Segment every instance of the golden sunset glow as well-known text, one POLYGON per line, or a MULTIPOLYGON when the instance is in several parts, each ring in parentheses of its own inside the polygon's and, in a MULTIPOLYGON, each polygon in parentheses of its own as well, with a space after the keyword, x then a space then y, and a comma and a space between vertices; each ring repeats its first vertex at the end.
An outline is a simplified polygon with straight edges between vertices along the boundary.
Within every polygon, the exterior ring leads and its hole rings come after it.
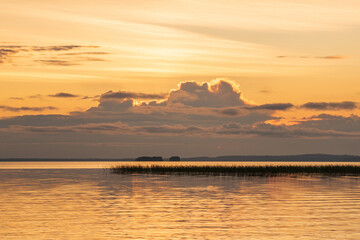
MULTIPOLYGON (((105 144, 107 149, 100 150, 95 154, 109 157, 134 155, 134 152, 111 151, 113 145, 133 146, 137 135, 140 142, 149 144, 148 135, 157 139, 157 149, 161 149, 167 138, 180 138, 171 140, 178 152, 191 155, 202 154, 203 149, 190 150, 183 138, 200 139, 206 135, 212 136, 208 146, 227 145, 232 138, 254 141, 258 138, 277 137, 308 139, 326 139, 320 144, 323 150, 330 149, 337 153, 360 153, 356 147, 346 147, 336 150, 328 147, 338 141, 359 141, 360 131, 359 109, 360 87, 360 51, 358 40, 360 36, 360 3, 356 1, 302 1, 298 0, 242 1, 227 0, 223 1, 162 1, 113 1, 78 1, 6 0, 0 2, 0 102, 0 132, 6 138, 10 135, 24 138, 23 144, 29 147, 27 141, 40 143, 44 141, 59 146, 59 151, 75 140, 85 148, 91 143, 84 140, 83 131, 78 129, 91 124, 124 126, 114 131, 120 136, 130 135, 133 140, 110 139, 105 131, 93 131, 94 137, 101 135, 96 144, 105 144), (170 130, 166 133, 159 131, 143 132, 149 126, 170 130), (237 126, 236 131, 231 132, 224 126, 237 126), (55 132, 60 135, 58 140, 48 136, 55 132), (184 130, 193 127, 201 130, 188 132, 184 130), (47 134, 40 136, 34 136, 41 131, 47 134), (77 137, 65 135, 78 133, 77 137)), ((217 148, 210 154, 227 154, 227 150, 236 151, 238 142, 228 148, 217 148)), ((16 143, 7 142, 7 153, 3 156, 15 156, 16 143)), ((304 152, 314 152, 312 148, 304 147, 304 152)), ((58 156, 55 151, 45 156, 58 156)), ((281 152, 279 146, 274 148, 276 152, 281 152)), ((294 142, 294 148, 289 152, 297 152, 294 142)), ((270 152, 265 149, 259 151, 265 153, 270 152)))

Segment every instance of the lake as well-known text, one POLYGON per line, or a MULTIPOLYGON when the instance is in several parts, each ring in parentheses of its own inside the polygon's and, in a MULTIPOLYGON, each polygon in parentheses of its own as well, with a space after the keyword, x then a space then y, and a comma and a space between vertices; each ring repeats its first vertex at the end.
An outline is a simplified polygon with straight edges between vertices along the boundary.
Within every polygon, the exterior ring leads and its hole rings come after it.
MULTIPOLYGON (((0 239, 224 239, 360 239, 360 177, 341 177, 302 176, 296 177, 250 177, 216 176, 161 175, 119 175, 110 173, 103 168, 120 164, 134 164, 134 162, 18 162, 14 163, 0 162, 0 239)), ((233 165, 257 165, 271 163, 237 162, 176 162, 160 164, 233 165)), ((283 162, 273 164, 301 164, 295 163, 283 162)), ((327 164, 329 163, 301 163, 303 164, 327 164)), ((153 163, 135 163, 139 164, 155 164, 153 163)))

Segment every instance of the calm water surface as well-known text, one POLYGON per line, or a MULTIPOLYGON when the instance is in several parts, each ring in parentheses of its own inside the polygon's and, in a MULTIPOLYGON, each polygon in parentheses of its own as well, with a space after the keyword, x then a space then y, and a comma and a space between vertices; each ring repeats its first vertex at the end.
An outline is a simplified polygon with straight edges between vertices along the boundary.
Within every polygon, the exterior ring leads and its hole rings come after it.
POLYGON ((197 176, 153 175, 115 175, 103 170, 104 166, 118 165, 114 163, 58 163, 0 163, 0 239, 221 239, 360 239, 360 177, 267 177, 197 176))

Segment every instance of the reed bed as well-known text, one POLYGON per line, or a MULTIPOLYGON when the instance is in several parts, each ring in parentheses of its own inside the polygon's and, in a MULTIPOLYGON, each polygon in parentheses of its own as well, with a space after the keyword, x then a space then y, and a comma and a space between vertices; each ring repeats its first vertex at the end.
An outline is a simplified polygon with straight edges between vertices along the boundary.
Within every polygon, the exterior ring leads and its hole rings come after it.
POLYGON ((247 176, 278 176, 301 175, 322 175, 343 176, 345 175, 360 176, 360 166, 354 165, 327 165, 311 166, 289 165, 282 165, 250 166, 195 166, 191 165, 175 166, 153 165, 124 165, 122 166, 118 166, 110 167, 109 169, 112 173, 119 174, 175 174, 198 175, 224 175, 247 176))

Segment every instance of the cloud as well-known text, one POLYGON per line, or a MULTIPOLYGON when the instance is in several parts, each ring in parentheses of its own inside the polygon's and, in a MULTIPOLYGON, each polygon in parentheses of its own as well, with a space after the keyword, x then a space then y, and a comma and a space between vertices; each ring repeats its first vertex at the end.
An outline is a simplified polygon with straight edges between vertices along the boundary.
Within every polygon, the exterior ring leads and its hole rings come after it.
MULTIPOLYGON (((346 117, 322 114, 296 122, 291 126, 270 124, 268 120, 280 119, 275 114, 278 110, 285 111, 295 106, 290 103, 271 103, 259 105, 251 105, 241 97, 241 92, 235 83, 225 80, 218 80, 209 82, 198 83, 193 81, 180 83, 177 89, 172 90, 167 94, 155 94, 121 91, 109 91, 100 96, 98 105, 83 112, 73 112, 67 115, 28 115, 0 119, 0 130, 33 133, 70 133, 139 136, 207 136, 217 138, 252 137, 289 138, 360 138, 360 121, 358 116, 346 117), (149 101, 157 98, 157 101, 149 101)), ((34 111, 51 110, 51 108, 14 108, 2 106, 2 109, 10 111, 34 111)), ((350 108, 345 101, 340 103, 328 103, 324 109, 333 108, 350 108)), ((71 93, 61 92, 47 96, 63 98, 82 97, 71 93)), ((309 103, 303 105, 309 107, 309 103)))
POLYGON ((171 91, 167 100, 167 104, 173 105, 179 104, 187 106, 196 107, 221 107, 242 106, 246 104, 244 100, 241 97, 241 92, 238 88, 237 85, 232 82, 225 80, 217 80, 215 81, 202 83, 192 82, 183 82, 179 84, 179 89, 171 91))
POLYGON ((93 114, 102 116, 109 115, 113 118, 117 117, 120 120, 127 122, 145 122, 149 123, 154 122, 159 124, 168 122, 174 124, 185 122, 191 122, 195 123, 200 122, 204 124, 213 124, 222 122, 224 116, 236 119, 242 123, 252 123, 254 122, 275 119, 269 111, 258 110, 257 112, 240 108, 247 105, 245 101, 241 98, 241 93, 236 84, 232 82, 224 80, 218 80, 216 81, 202 83, 192 82, 183 82, 178 85, 178 89, 171 90, 168 94, 152 94, 121 91, 114 92, 110 91, 101 95, 98 106, 90 109, 86 112, 93 114), (158 101, 142 102, 138 99, 149 100, 156 99, 158 101))
POLYGON ((18 52, 18 51, 11 49, 2 48, 1 50, 0 48, 0 58, 5 58, 12 54, 14 54, 18 52))
POLYGON ((34 98, 32 99, 36 98, 40 99, 44 97, 40 94, 35 94, 37 95, 32 95, 27 98, 34 98))
POLYGON ((52 95, 48 95, 48 96, 58 98, 73 98, 78 97, 80 96, 76 95, 70 93, 60 92, 61 93, 57 93, 52 95))
POLYGON ((335 60, 339 60, 344 59, 347 57, 345 56, 339 55, 335 55, 319 56, 292 56, 282 55, 278 55, 280 56, 276 56, 276 58, 290 58, 307 59, 322 59, 335 60))
MULTIPOLYGON (((83 112, 74 112, 69 115, 53 116, 46 116, 41 115, 32 117, 20 116, 10 119, 0 119, 0 127, 6 127, 13 124, 20 125, 47 124, 53 124, 56 126, 64 124, 87 123, 116 122, 120 121, 127 124, 143 126, 158 125, 169 124, 167 125, 186 124, 190 124, 202 126, 217 126, 229 120, 235 121, 244 124, 250 124, 275 119, 271 111, 265 110, 249 111, 240 107, 248 106, 241 97, 241 92, 234 83, 222 80, 205 83, 184 82, 179 85, 177 89, 170 91, 169 94, 157 94, 139 93, 120 91, 116 92, 111 91, 101 95, 98 105, 83 112), (191 95, 191 100, 182 98, 183 95, 191 95), (162 98, 157 101, 146 102, 154 98, 162 98), (142 102, 141 97, 145 102, 142 102)), ((40 95, 36 95, 37 98, 45 96, 40 95)), ((83 97, 86 99, 90 97, 83 97)))
POLYGON ((10 48, 0 48, 0 64, 10 60, 12 55, 14 55, 19 52, 19 50, 15 50, 10 48))
POLYGON ((100 46, 91 46, 73 45, 61 45, 57 46, 35 46, 31 47, 31 50, 36 51, 67 51, 76 49, 81 48, 97 48, 100 46))
POLYGON ((59 60, 49 59, 51 60, 47 59, 49 60, 35 60, 35 62, 39 62, 44 64, 47 65, 64 66, 70 66, 79 65, 78 63, 70 62, 72 61, 59 60))
POLYGON ((24 100, 24 98, 18 97, 11 97, 8 99, 15 100, 24 100))
POLYGON ((216 111, 222 114, 230 116, 237 116, 239 113, 239 109, 233 108, 224 108, 226 109, 216 110, 216 111))
MULTIPOLYGON (((172 109, 177 108, 187 109, 192 112, 192 108, 206 108, 210 110, 212 108, 222 108, 246 106, 245 102, 241 97, 241 93, 236 84, 232 82, 224 80, 217 80, 217 81, 198 83, 193 81, 189 82, 183 82, 178 85, 178 89, 172 90, 167 94, 155 94, 141 93, 122 91, 116 91, 118 92, 110 91, 105 93, 100 96, 100 100, 99 108, 106 110, 106 106, 111 106, 112 109, 117 105, 123 105, 126 100, 142 99, 147 100, 156 99, 161 101, 152 101, 148 103, 144 102, 140 106, 158 107, 163 109, 167 107, 172 109)), ((126 104, 128 108, 133 106, 126 104)), ((226 115, 227 110, 223 111, 226 115)), ((211 110, 210 112, 215 112, 211 110)))
POLYGON ((102 55, 109 54, 106 52, 98 52, 94 51, 84 52, 83 49, 92 48, 99 48, 99 46, 73 45, 44 46, 37 46, 15 45, 0 45, 0 64, 2 63, 11 62, 13 56, 19 53, 23 53, 20 57, 25 57, 39 63, 56 66, 67 66, 78 65, 77 61, 78 62, 87 61, 107 61, 101 58, 81 57, 75 57, 81 55, 102 55), (41 52, 41 56, 42 55, 48 58, 46 59, 32 59, 37 56, 36 52, 41 52), (68 60, 68 57, 74 55, 75 59, 68 60), (60 54, 57 52, 66 52, 60 54), (83 50, 80 52, 76 51, 83 50))
POLYGON ((124 99, 128 98, 137 99, 163 99, 167 96, 164 94, 156 94, 138 93, 134 92, 118 91, 116 92, 110 91, 101 95, 100 100, 101 101, 103 101, 109 99, 124 99))
POLYGON ((88 112, 96 112, 102 114, 105 112, 112 114, 112 115, 124 112, 125 111, 134 106, 134 100, 132 99, 126 99, 122 101, 103 101, 100 97, 100 102, 98 106, 89 109, 88 112))
POLYGON ((348 101, 344 101, 342 102, 309 102, 302 105, 301 104, 301 108, 303 108, 315 110, 352 110, 358 107, 356 102, 348 101))
POLYGON ((0 110, 1 109, 5 111, 17 112, 24 111, 34 111, 36 112, 50 110, 57 110, 58 108, 50 106, 44 107, 16 107, 4 106, 0 106, 0 110))
POLYGON ((294 107, 294 105, 290 103, 270 103, 272 104, 267 104, 252 106, 245 107, 246 109, 253 110, 287 110, 293 107, 294 107))
POLYGON ((30 126, 12 125, 9 129, 9 131, 16 132, 44 133, 52 134, 57 133, 86 133, 109 134, 111 135, 116 134, 139 135, 174 135, 185 134, 189 135, 200 134, 204 134, 208 132, 208 129, 202 127, 192 126, 176 125, 168 126, 170 125, 152 126, 132 126, 119 122, 109 123, 85 124, 82 124, 70 126, 30 126))
POLYGON ((107 52, 73 52, 71 53, 62 53, 59 55, 66 55, 70 56, 79 55, 106 55, 111 53, 107 52))
POLYGON ((34 60, 35 62, 39 62, 45 64, 45 65, 62 66, 71 66, 80 65, 81 62, 103 62, 107 61, 107 60, 100 58, 80 57, 82 58, 77 58, 73 60, 66 60, 52 59, 34 60))
POLYGON ((83 96, 82 99, 87 100, 85 99, 90 99, 97 100, 100 96, 101 95, 96 95, 94 96, 83 96))
POLYGON ((227 135, 250 136, 268 137, 281 138, 296 138, 300 137, 311 138, 336 137, 351 137, 360 138, 360 132, 348 132, 332 130, 325 130, 314 128, 308 128, 296 126, 276 125, 265 123, 261 123, 253 125, 243 125, 235 123, 230 124, 225 124, 217 130, 216 134, 227 135))
POLYGON ((38 94, 25 97, 11 97, 8 99, 17 100, 25 100, 26 98, 35 99, 45 99, 46 97, 59 98, 74 98, 85 99, 83 100, 89 99, 98 100, 100 96, 101 95, 91 96, 83 96, 75 94, 63 92, 59 92, 59 93, 44 95, 38 94))
POLYGON ((313 117, 303 119, 303 120, 298 122, 298 126, 308 128, 314 128, 324 130, 332 130, 348 132, 359 132, 360 130, 360 117, 356 115, 352 115, 347 117, 343 116, 327 114, 318 114, 320 115, 311 116, 313 117))
POLYGON ((272 92, 269 90, 260 90, 259 92, 264 94, 268 94, 272 92))
POLYGON ((98 62, 103 62, 107 61, 107 60, 100 58, 89 57, 85 57, 78 60, 83 61, 98 62))
POLYGON ((326 138, 330 137, 353 138, 360 138, 360 132, 348 132, 332 130, 324 130, 313 128, 303 128, 296 126, 275 125, 263 123, 252 125, 244 125, 236 123, 231 123, 210 127, 191 125, 184 125, 178 124, 174 125, 144 126, 133 126, 120 122, 114 123, 106 123, 84 124, 69 126, 29 126, 13 125, 4 131, 13 132, 44 133, 50 134, 83 133, 87 133, 111 135, 116 135, 120 134, 138 136, 145 135, 162 136, 178 136, 182 135, 193 136, 222 137, 258 137, 281 138, 326 138))
POLYGON ((332 55, 328 56, 321 56, 316 58, 329 59, 334 60, 345 59, 346 57, 345 56, 337 55, 332 55))

